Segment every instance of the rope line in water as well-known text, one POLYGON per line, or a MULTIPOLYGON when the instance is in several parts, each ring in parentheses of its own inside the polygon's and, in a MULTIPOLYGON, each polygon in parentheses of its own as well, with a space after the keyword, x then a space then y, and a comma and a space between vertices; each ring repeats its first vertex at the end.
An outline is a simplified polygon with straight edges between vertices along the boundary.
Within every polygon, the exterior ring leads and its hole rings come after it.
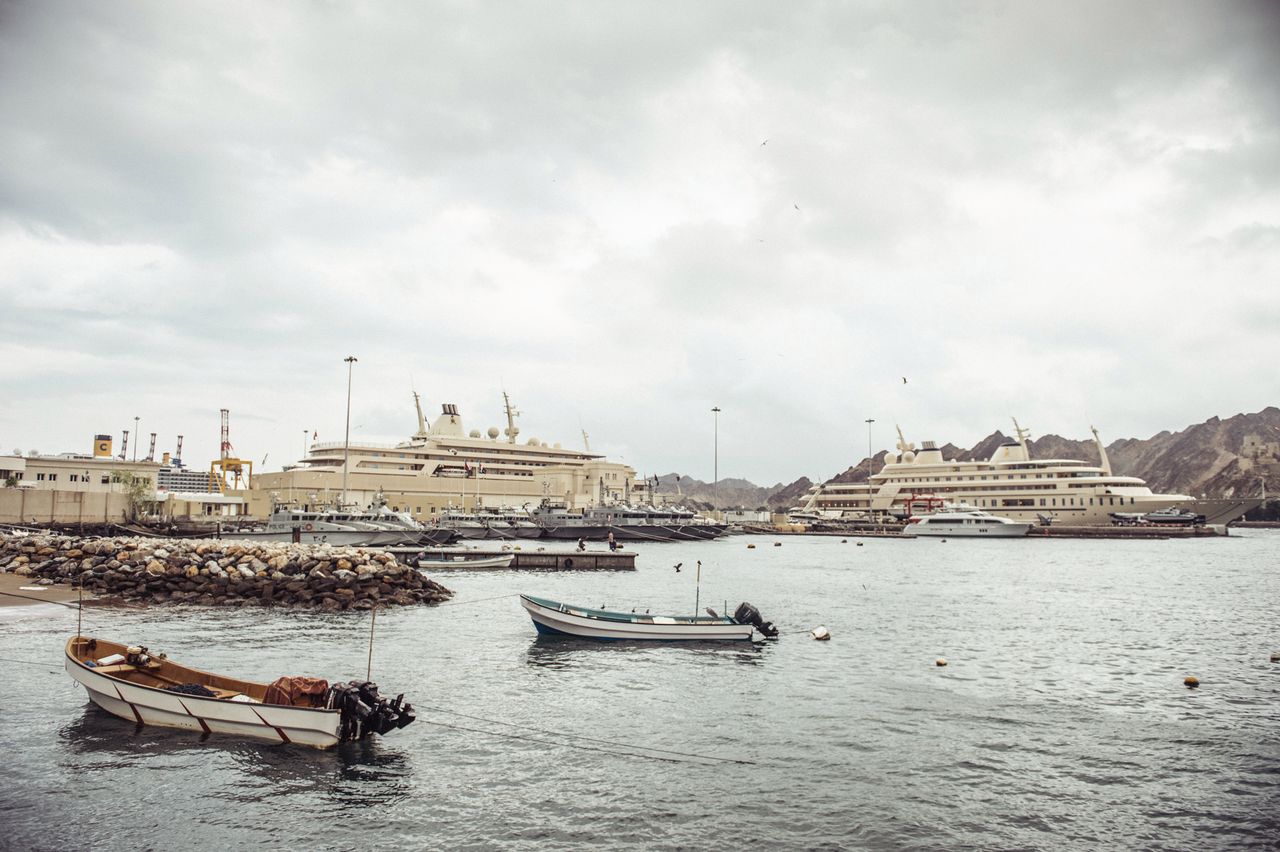
POLYGON ((519 597, 518 593, 510 593, 510 594, 478 599, 442 603, 433 605, 437 608, 475 603, 490 601, 514 597, 519 597))
POLYGON ((62 670, 50 668, 50 663, 44 662, 0 657, 0 662, 16 663, 42 667, 51 673, 57 674, 62 670))
MULTIPOLYGON (((704 761, 699 765, 713 765, 720 758, 709 758, 697 755, 687 755, 688 759, 668 757, 640 752, 619 752, 608 749, 551 740, 545 740, 521 735, 496 732, 445 723, 438 720, 423 719, 425 723, 455 730, 475 733, 507 739, 524 741, 567 748, 633 757, 671 763, 693 763, 704 761)), ((632 748, 645 748, 642 746, 628 746, 632 748)))
POLYGON ((79 609, 78 603, 71 603, 53 600, 31 595, 26 595, 10 592, 0 592, 0 595, 2 595, 30 600, 48 604, 53 604, 73 609, 79 609))
POLYGON ((580 740, 632 749, 649 751, 712 762, 748 765, 758 765, 753 761, 741 759, 697 754, 640 745, 548 730, 526 725, 481 717, 437 707, 415 705, 419 709, 432 712, 443 713, 486 723, 527 730, 546 735, 580 740))

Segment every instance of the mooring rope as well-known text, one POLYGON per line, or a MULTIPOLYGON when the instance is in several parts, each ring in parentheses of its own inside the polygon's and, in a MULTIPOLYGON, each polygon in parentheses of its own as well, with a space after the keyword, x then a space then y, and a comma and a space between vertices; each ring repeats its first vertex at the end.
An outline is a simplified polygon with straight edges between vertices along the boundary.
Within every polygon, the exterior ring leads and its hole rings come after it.
POLYGON ((53 604, 75 609, 79 609, 79 604, 52 600, 31 595, 27 595, 11 592, 0 592, 1 595, 30 600, 42 603, 53 604))
MULTIPOLYGON (((727 762, 755 764, 749 761, 730 760, 694 754, 683 755, 678 752, 666 752, 677 756, 662 756, 658 754, 648 754, 641 751, 618 751, 606 748, 536 738, 523 735, 497 732, 451 724, 433 719, 422 719, 426 723, 454 730, 474 733, 506 739, 516 740, 573 749, 633 757, 671 763, 695 763, 706 766, 727 762)), ((622 748, 643 750, 647 747, 618 743, 622 748)))
POLYGON ((443 713, 490 724, 522 729, 549 736, 562 737, 607 745, 618 746, 629 749, 648 751, 711 762, 747 765, 757 765, 754 761, 684 752, 555 731, 522 724, 486 718, 438 707, 415 705, 418 709, 430 712, 443 713))
POLYGON ((518 597, 519 593, 509 593, 509 594, 485 598, 469 600, 447 602, 433 605, 434 608, 460 605, 490 601, 514 597, 518 597))

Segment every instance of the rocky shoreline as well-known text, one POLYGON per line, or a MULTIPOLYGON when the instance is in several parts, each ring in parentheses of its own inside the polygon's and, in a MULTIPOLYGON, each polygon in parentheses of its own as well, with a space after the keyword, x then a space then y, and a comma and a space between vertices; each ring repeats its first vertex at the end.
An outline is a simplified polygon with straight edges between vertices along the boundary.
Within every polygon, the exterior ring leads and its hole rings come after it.
POLYGON ((158 605, 233 606, 279 606, 332 612, 390 606, 438 603, 452 597, 453 592, 426 577, 420 570, 401 565, 391 553, 360 548, 204 539, 163 539, 127 537, 88 539, 56 535, 0 536, 0 571, 30 578, 34 586, 62 584, 82 587, 97 596, 158 605))

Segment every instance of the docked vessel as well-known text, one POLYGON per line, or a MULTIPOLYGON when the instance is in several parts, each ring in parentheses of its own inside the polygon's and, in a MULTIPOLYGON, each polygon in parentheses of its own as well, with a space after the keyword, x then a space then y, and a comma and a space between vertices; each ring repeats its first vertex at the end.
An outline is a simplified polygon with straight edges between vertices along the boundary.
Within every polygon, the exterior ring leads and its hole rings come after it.
POLYGON ((1027 445, 1028 433, 1014 421, 1016 439, 1003 442, 987 461, 946 460, 933 442, 927 440, 919 450, 898 431, 897 453, 885 452, 881 469, 870 476, 870 483, 828 483, 814 487, 800 506, 793 510, 834 520, 906 519, 911 516, 910 505, 923 497, 967 504, 1024 523, 1048 522, 1066 525, 1111 525, 1114 513, 1145 514, 1169 508, 1204 516, 1206 524, 1225 525, 1261 503, 1259 499, 1199 499, 1185 494, 1154 494, 1141 478, 1114 474, 1096 429, 1092 431, 1102 464, 1066 459, 1032 459, 1027 445))
POLYGON ((443 545, 457 537, 454 531, 428 528, 404 516, 381 507, 364 512, 338 509, 323 509, 311 510, 277 505, 263 526, 223 533, 224 538, 348 546, 379 547, 422 544, 443 545))
POLYGON ((609 461, 601 454, 590 451, 584 434, 584 449, 574 449, 532 438, 518 440, 517 412, 504 392, 505 429, 465 429, 457 405, 443 404, 441 414, 428 425, 417 394, 413 395, 419 429, 405 441, 386 444, 359 442, 313 442, 303 460, 283 471, 255 474, 252 489, 247 492, 250 513, 265 518, 273 502, 286 501, 310 508, 332 504, 341 493, 345 502, 364 506, 381 493, 394 511, 404 513, 421 523, 439 522, 444 512, 476 513, 501 507, 534 505, 546 497, 577 508, 629 502, 651 502, 648 482, 627 465, 609 461))
POLYGON ((1018 522, 970 507, 954 506, 929 515, 912 517, 903 529, 903 535, 918 537, 963 537, 1014 538, 1027 536, 1031 523, 1018 522))
POLYGON ((545 501, 530 513, 549 539, 570 539, 603 540, 612 535, 615 540, 646 541, 696 541, 717 538, 727 534, 728 525, 710 521, 680 507, 663 507, 620 505, 607 505, 575 510, 545 501))
POLYGON ((487 555, 466 551, 443 550, 420 553, 415 559, 417 566, 422 569, 443 570, 476 569, 499 569, 511 567, 515 554, 509 553, 487 555))

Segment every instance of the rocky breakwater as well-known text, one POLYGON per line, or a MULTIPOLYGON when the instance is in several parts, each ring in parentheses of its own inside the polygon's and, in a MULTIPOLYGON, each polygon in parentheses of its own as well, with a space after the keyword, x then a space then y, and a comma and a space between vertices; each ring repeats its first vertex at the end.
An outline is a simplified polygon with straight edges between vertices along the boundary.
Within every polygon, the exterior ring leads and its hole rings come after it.
POLYGON ((152 604, 180 604, 210 606, 282 606, 334 611, 441 602, 454 594, 416 569, 400 565, 392 554, 375 550, 281 543, 252 543, 228 540, 186 540, 131 538, 81 539, 57 535, 0 536, 0 570, 31 578, 36 585, 69 584, 99 595, 152 604))

